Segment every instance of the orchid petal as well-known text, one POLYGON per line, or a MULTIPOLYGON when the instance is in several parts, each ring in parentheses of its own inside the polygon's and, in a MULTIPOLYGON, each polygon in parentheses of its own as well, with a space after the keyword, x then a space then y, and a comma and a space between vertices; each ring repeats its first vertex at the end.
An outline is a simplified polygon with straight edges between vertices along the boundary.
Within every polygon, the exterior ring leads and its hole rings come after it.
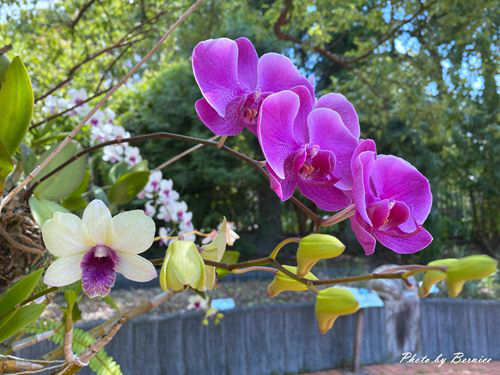
POLYGON ((116 267, 116 271, 122 274, 128 279, 133 281, 142 282, 146 282, 151 280, 157 277, 157 273, 155 268, 153 264, 148 260, 138 255, 133 255, 126 253, 119 252, 118 261, 116 267))
POLYGON ((361 224, 363 219, 360 218, 358 214, 350 219, 351 228, 355 234, 356 238, 361 245, 366 255, 370 255, 374 253, 376 244, 376 241, 372 234, 365 229, 361 224))
POLYGON ((352 198, 355 204, 356 209, 360 216, 367 224, 372 225, 371 220, 368 215, 367 210, 367 201, 371 194, 369 182, 370 176, 375 162, 376 154, 370 151, 366 151, 361 153, 357 159, 352 162, 353 179, 352 198))
POLYGON ((259 59, 257 71, 257 87, 261 89, 261 91, 278 92, 302 85, 307 87, 312 97, 314 97, 314 90, 312 85, 308 79, 301 75, 290 59, 280 54, 274 53, 266 53, 259 59))
POLYGON ((305 144, 309 142, 309 139, 307 123, 307 118, 313 107, 313 100, 307 87, 303 86, 299 86, 289 89, 298 95, 300 101, 299 110, 294 122, 293 133, 295 139, 298 144, 305 144))
POLYGON ((319 145, 321 150, 328 150, 333 152, 336 157, 336 164, 334 174, 340 181, 335 186, 348 190, 352 185, 351 158, 358 144, 357 140, 353 136, 343 123, 338 113, 326 108, 317 108, 310 113, 308 118, 309 138, 310 145, 319 145))
POLYGON ((340 210, 348 206, 351 202, 350 198, 341 190, 336 187, 332 184, 310 182, 299 178, 298 186, 303 195, 311 200, 320 208, 327 211, 335 211, 340 210))
POLYGON ((233 136, 239 134, 243 129, 238 116, 237 107, 235 102, 231 102, 227 107, 225 117, 221 117, 206 100, 203 98, 196 101, 195 108, 200 119, 214 134, 221 136, 233 136))
POLYGON ((319 98, 314 108, 328 108, 333 110, 339 114, 343 123, 349 130, 354 137, 358 139, 360 135, 360 129, 358 117, 353 105, 342 95, 337 93, 329 93, 319 98))
POLYGON ((89 203, 89 204, 84 211, 82 218, 83 225, 89 239, 94 245, 99 244, 104 244, 108 243, 110 239, 108 235, 109 233, 109 227, 111 220, 111 214, 108 208, 101 200, 96 199, 89 203))
POLYGON ((300 104, 298 95, 290 91, 284 91, 268 96, 263 102, 259 115, 258 126, 257 132, 263 153, 269 165, 280 179, 285 179, 285 162, 299 147, 293 136, 293 131, 294 121, 298 113, 300 104))
POLYGON ((239 81, 243 88, 247 90, 252 91, 256 88, 257 80, 257 74, 258 56, 256 51, 253 45, 250 40, 244 37, 242 37, 235 40, 238 48, 238 75, 239 81))
POLYGON ((194 75, 197 82, 204 97, 207 101, 221 117, 225 117, 226 108, 232 101, 243 93, 238 78, 238 45, 232 40, 225 38, 204 41, 197 44, 193 51, 192 62, 194 75))
POLYGON ((272 169, 270 166, 266 166, 268 171, 271 189, 275 192, 282 201, 285 201, 292 197, 295 189, 297 185, 297 175, 294 173, 285 173, 285 179, 280 179, 272 169))
POLYGON ((431 243, 433 239, 429 232, 423 228, 414 235, 410 236, 406 236, 390 235, 383 231, 379 230, 375 230, 374 234, 376 238, 381 244, 397 253, 402 254, 409 254, 417 252, 425 248, 431 243))
POLYGON ((68 213, 55 212, 53 218, 45 222, 42 227, 42 234, 45 246, 53 255, 60 257, 82 253, 89 249, 92 245, 87 239, 82 221, 78 216, 68 213))
POLYGON ((132 210, 115 215, 111 221, 112 233, 110 247, 115 250, 123 253, 134 254, 139 254, 149 249, 154 241, 155 229, 155 223, 151 218, 144 214, 144 210, 132 210))
POLYGON ((80 264, 84 256, 84 252, 79 254, 71 255, 62 257, 54 261, 48 268, 44 277, 44 283, 49 286, 53 286, 60 287, 69 285, 81 279, 82 272, 80 264))
POLYGON ((409 207, 411 216, 416 220, 418 224, 422 224, 429 214, 432 204, 432 195, 429 182, 417 169, 403 159, 390 155, 378 157, 374 165, 371 175, 371 180, 378 196, 382 199, 386 198, 404 202, 409 207))

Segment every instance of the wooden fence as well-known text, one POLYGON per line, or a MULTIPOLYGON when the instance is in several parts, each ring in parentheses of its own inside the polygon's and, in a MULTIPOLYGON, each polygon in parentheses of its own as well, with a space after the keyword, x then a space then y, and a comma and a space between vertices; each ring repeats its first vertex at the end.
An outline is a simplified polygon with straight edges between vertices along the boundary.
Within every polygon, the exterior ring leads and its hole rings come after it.
MULTIPOLYGON (((124 374, 210 375, 281 374, 314 371, 350 365, 352 358, 355 316, 339 317, 333 329, 325 335, 319 334, 314 316, 314 305, 307 303, 295 304, 276 304, 242 308, 227 312, 219 325, 202 326, 202 316, 195 312, 170 314, 162 316, 144 316, 127 323, 108 346, 107 350, 120 364, 124 374)), ((420 336, 420 343, 413 349, 432 358, 441 353, 448 357, 459 351, 468 356, 477 357, 484 356, 500 360, 500 301, 474 301, 439 299, 429 299, 420 302, 420 327, 405 325, 406 318, 397 323, 398 329, 406 330, 408 334, 420 336)), ((387 325, 384 308, 368 308, 364 315, 364 336, 362 346, 361 363, 368 364, 398 361, 389 351, 389 337, 399 337, 385 332, 394 325, 387 325)), ((49 349, 48 342, 17 354, 27 357, 39 355, 49 349)))

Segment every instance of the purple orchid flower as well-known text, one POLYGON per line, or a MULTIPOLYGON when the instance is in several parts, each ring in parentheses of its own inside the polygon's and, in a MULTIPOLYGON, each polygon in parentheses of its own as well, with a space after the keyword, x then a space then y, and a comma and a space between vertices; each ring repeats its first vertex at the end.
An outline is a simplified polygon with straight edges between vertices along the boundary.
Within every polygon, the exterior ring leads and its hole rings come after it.
POLYGON ((253 44, 246 38, 239 38, 234 41, 226 38, 221 38, 200 42, 194 49, 192 58, 193 72, 204 98, 198 100, 195 105, 196 110, 202 122, 215 134, 223 136, 231 136, 239 134, 245 127, 255 134, 258 115, 261 103, 269 94, 304 85, 314 97, 314 90, 312 84, 296 70, 291 60, 284 56, 276 53, 267 53, 259 58, 253 44))
POLYGON ((356 207, 356 214, 350 220, 352 229, 367 255, 373 254, 377 240, 383 245, 396 252, 402 254, 414 253, 423 249, 432 242, 432 236, 422 226, 430 211, 432 203, 432 195, 428 180, 414 167, 403 159, 390 155, 376 155, 375 144, 371 139, 361 142, 352 159, 353 181, 352 197, 356 207))
POLYGON ((300 86, 268 96, 263 102, 258 121, 258 137, 266 160, 271 182, 271 187, 282 200, 287 200, 292 196, 296 187, 320 208, 329 211, 335 211, 345 208, 352 202, 348 192, 352 187, 351 159, 358 145, 359 125, 357 116, 352 105, 341 94, 329 94, 323 97, 314 105, 314 99, 306 87, 300 86))

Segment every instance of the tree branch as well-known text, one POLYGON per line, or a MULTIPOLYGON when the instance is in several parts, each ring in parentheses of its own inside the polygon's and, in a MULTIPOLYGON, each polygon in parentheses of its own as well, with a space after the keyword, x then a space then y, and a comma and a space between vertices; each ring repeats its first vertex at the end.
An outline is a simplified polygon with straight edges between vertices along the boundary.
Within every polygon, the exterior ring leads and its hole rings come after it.
POLYGON ((88 2, 84 4, 80 10, 78 12, 75 18, 71 21, 69 26, 73 29, 77 24, 83 16, 85 13, 92 5, 95 1, 96 0, 89 0, 88 2))
MULTIPOLYGON (((412 21, 425 10, 431 7, 436 1, 432 1, 425 5, 421 3, 420 7, 409 19, 398 22, 393 28, 389 30, 371 47, 357 56, 355 57, 348 57, 330 52, 328 50, 318 46, 312 46, 311 48, 316 52, 333 62, 344 67, 351 65, 364 59, 371 55, 374 51, 377 48, 392 37, 401 30, 401 28, 412 21)), ((293 5, 293 0, 284 0, 282 9, 278 18, 274 25, 274 34, 280 39, 286 41, 290 41, 301 46, 302 48, 306 47, 306 43, 296 37, 283 32, 282 27, 288 24, 291 19, 291 13, 293 5)))
MULTIPOLYGON (((27 197, 29 197, 37 186, 41 183, 83 156, 96 151, 110 145, 125 143, 131 143, 140 142, 153 139, 172 139, 190 142, 218 148, 218 142, 179 134, 164 132, 140 135, 128 138, 123 138, 107 141, 81 151, 66 161, 49 173, 34 183, 27 191, 27 197)), ((228 153, 232 156, 245 162, 250 165, 266 178, 270 178, 267 172, 261 165, 260 162, 231 148, 223 145, 220 149, 228 153)), ((315 223, 319 224, 322 220, 320 216, 316 214, 297 198, 293 197, 290 200, 302 210, 315 223)))

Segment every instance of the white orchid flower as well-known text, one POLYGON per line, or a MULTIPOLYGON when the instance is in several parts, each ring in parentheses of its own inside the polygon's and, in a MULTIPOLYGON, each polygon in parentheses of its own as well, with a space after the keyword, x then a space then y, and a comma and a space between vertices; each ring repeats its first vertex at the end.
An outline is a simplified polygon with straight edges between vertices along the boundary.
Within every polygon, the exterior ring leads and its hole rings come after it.
POLYGON ((44 278, 45 284, 58 287, 71 284, 81 279, 84 292, 90 297, 107 295, 114 284, 117 271, 132 281, 146 282, 155 278, 157 273, 152 263, 141 256, 137 255, 149 249, 154 241, 155 231, 155 225, 153 220, 144 214, 143 210, 135 210, 121 213, 113 217, 104 203, 99 200, 94 200, 86 208, 81 219, 75 214, 56 212, 51 220, 46 221, 42 227, 43 240, 49 252, 59 258, 49 266, 44 278))

